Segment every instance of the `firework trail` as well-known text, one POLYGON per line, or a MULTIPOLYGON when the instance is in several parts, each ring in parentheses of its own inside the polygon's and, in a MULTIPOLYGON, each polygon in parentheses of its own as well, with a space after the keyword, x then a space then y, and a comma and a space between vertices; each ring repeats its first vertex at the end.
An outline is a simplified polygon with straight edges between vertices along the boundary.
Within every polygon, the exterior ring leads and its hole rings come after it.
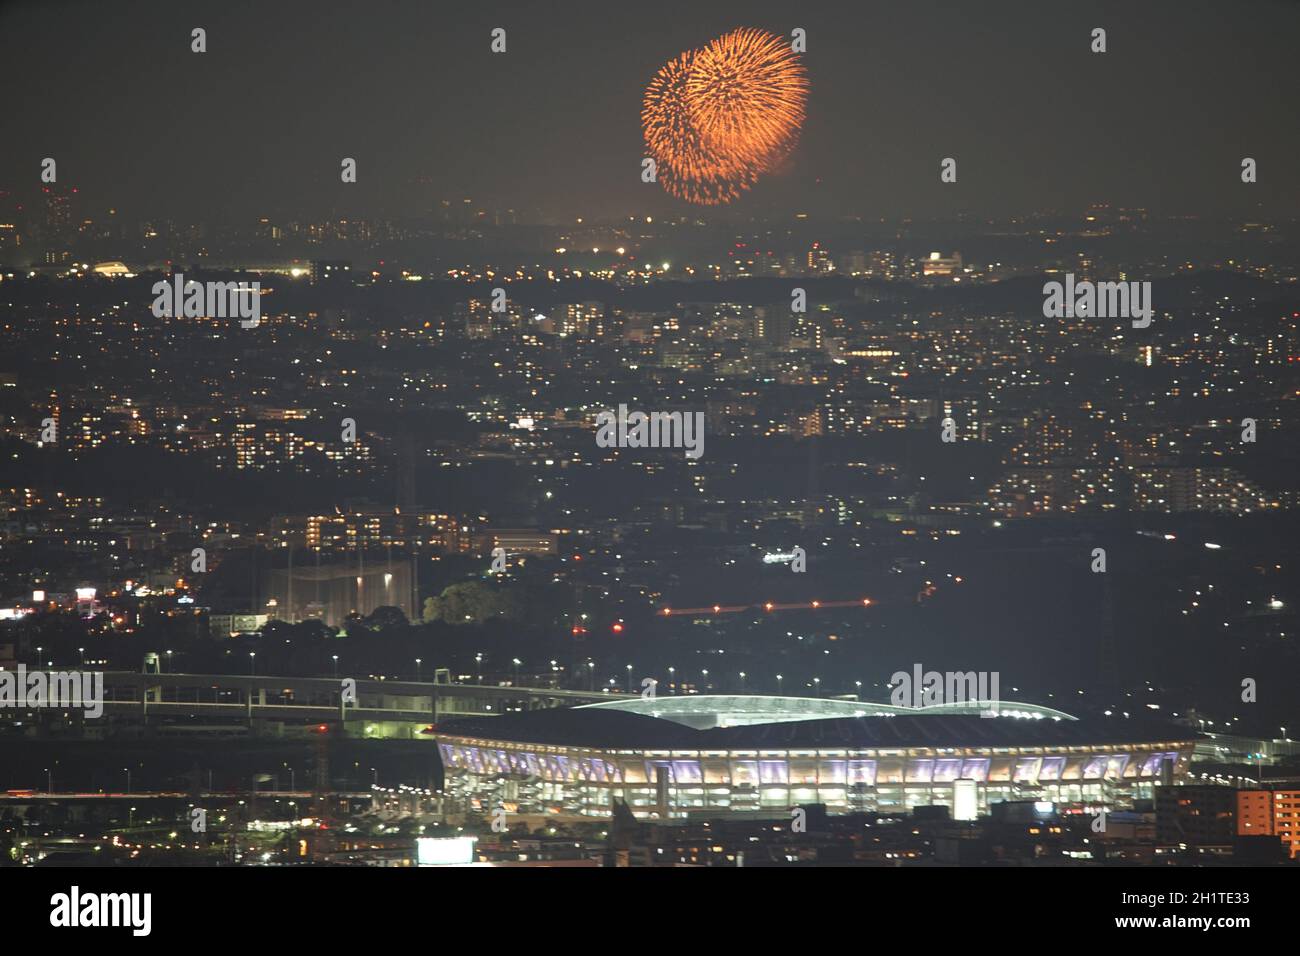
POLYGON ((804 118, 808 85, 803 68, 784 40, 762 30, 742 28, 719 37, 699 50, 687 51, 661 67, 644 92, 642 114, 643 132, 649 154, 655 159, 659 181, 671 195, 700 204, 726 204, 751 187, 760 175, 773 169, 794 150, 804 118))

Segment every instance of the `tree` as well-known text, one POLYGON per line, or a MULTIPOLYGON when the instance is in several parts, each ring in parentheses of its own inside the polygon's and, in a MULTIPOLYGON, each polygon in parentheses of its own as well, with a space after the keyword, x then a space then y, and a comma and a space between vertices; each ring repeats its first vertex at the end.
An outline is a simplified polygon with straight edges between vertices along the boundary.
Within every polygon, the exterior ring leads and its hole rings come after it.
POLYGON ((365 620, 365 626, 374 632, 380 632, 405 628, 410 625, 405 613, 400 608, 393 606, 379 606, 365 620))
POLYGON ((483 581, 473 580, 454 584, 444 589, 440 595, 426 600, 422 615, 424 622, 443 621, 450 624, 482 623, 492 619, 503 618, 516 621, 520 616, 520 605, 511 591, 498 587, 494 587, 483 581))
POLYGON ((330 627, 321 620, 313 618, 301 621, 295 625, 294 636, 298 638, 314 641, 318 641, 336 636, 336 629, 330 627))
POLYGON ((18 866, 17 852, 14 839, 13 832, 10 828, 0 829, 0 867, 18 866))

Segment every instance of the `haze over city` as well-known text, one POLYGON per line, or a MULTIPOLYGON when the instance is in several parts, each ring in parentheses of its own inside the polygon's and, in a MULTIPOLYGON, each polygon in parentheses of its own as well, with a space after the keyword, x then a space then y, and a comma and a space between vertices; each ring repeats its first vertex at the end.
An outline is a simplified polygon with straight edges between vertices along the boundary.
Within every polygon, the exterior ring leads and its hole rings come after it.
MULTIPOLYGON (((1300 321, 1294 3, 1180 4, 381 4, 14 3, 0 8, 0 56, 21 83, 0 114, 0 856, 0 868, 258 867, 1052 867, 1112 926, 1135 913, 1188 920, 1178 899, 1119 898, 1115 874, 1211 867, 1225 876, 1194 918, 1234 920, 1267 907, 1228 898, 1300 857, 1297 575, 1300 321)), ((52 927, 76 926, 81 902, 50 900, 52 927)))

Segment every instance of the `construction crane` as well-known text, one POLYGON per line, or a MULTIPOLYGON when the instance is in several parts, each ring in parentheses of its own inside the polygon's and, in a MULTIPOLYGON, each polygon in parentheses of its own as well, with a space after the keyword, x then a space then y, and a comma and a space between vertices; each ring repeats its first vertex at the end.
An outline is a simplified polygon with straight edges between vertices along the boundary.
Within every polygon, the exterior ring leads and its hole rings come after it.
POLYGON ((316 826, 311 843, 311 855, 316 858, 327 856, 334 850, 334 816, 330 790, 329 745, 337 724, 327 722, 318 724, 314 729, 314 759, 313 816, 316 826))

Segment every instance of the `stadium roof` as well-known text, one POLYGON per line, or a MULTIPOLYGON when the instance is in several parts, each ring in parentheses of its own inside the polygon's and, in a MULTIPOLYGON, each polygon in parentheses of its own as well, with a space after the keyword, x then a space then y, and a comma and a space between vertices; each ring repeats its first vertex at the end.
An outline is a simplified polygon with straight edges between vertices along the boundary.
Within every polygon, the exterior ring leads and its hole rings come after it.
POLYGON ((933 714, 983 714, 991 711, 1001 717, 1031 719, 1075 720, 1073 716, 1062 711, 1038 705, 1011 701, 963 702, 912 708, 895 705, 833 698, 817 698, 753 695, 683 695, 665 697, 620 699, 584 705, 588 709, 616 710, 663 718, 700 729, 780 722, 852 717, 933 714))
POLYGON ((699 729, 666 719, 610 708, 577 707, 442 721, 433 732, 439 737, 451 736, 555 746, 648 750, 822 749, 840 748, 1101 746, 1116 744, 1194 741, 1198 735, 1189 729, 1146 718, 1116 718, 1104 720, 1034 720, 1007 718, 984 718, 971 714, 904 714, 889 716, 838 717, 699 729))

